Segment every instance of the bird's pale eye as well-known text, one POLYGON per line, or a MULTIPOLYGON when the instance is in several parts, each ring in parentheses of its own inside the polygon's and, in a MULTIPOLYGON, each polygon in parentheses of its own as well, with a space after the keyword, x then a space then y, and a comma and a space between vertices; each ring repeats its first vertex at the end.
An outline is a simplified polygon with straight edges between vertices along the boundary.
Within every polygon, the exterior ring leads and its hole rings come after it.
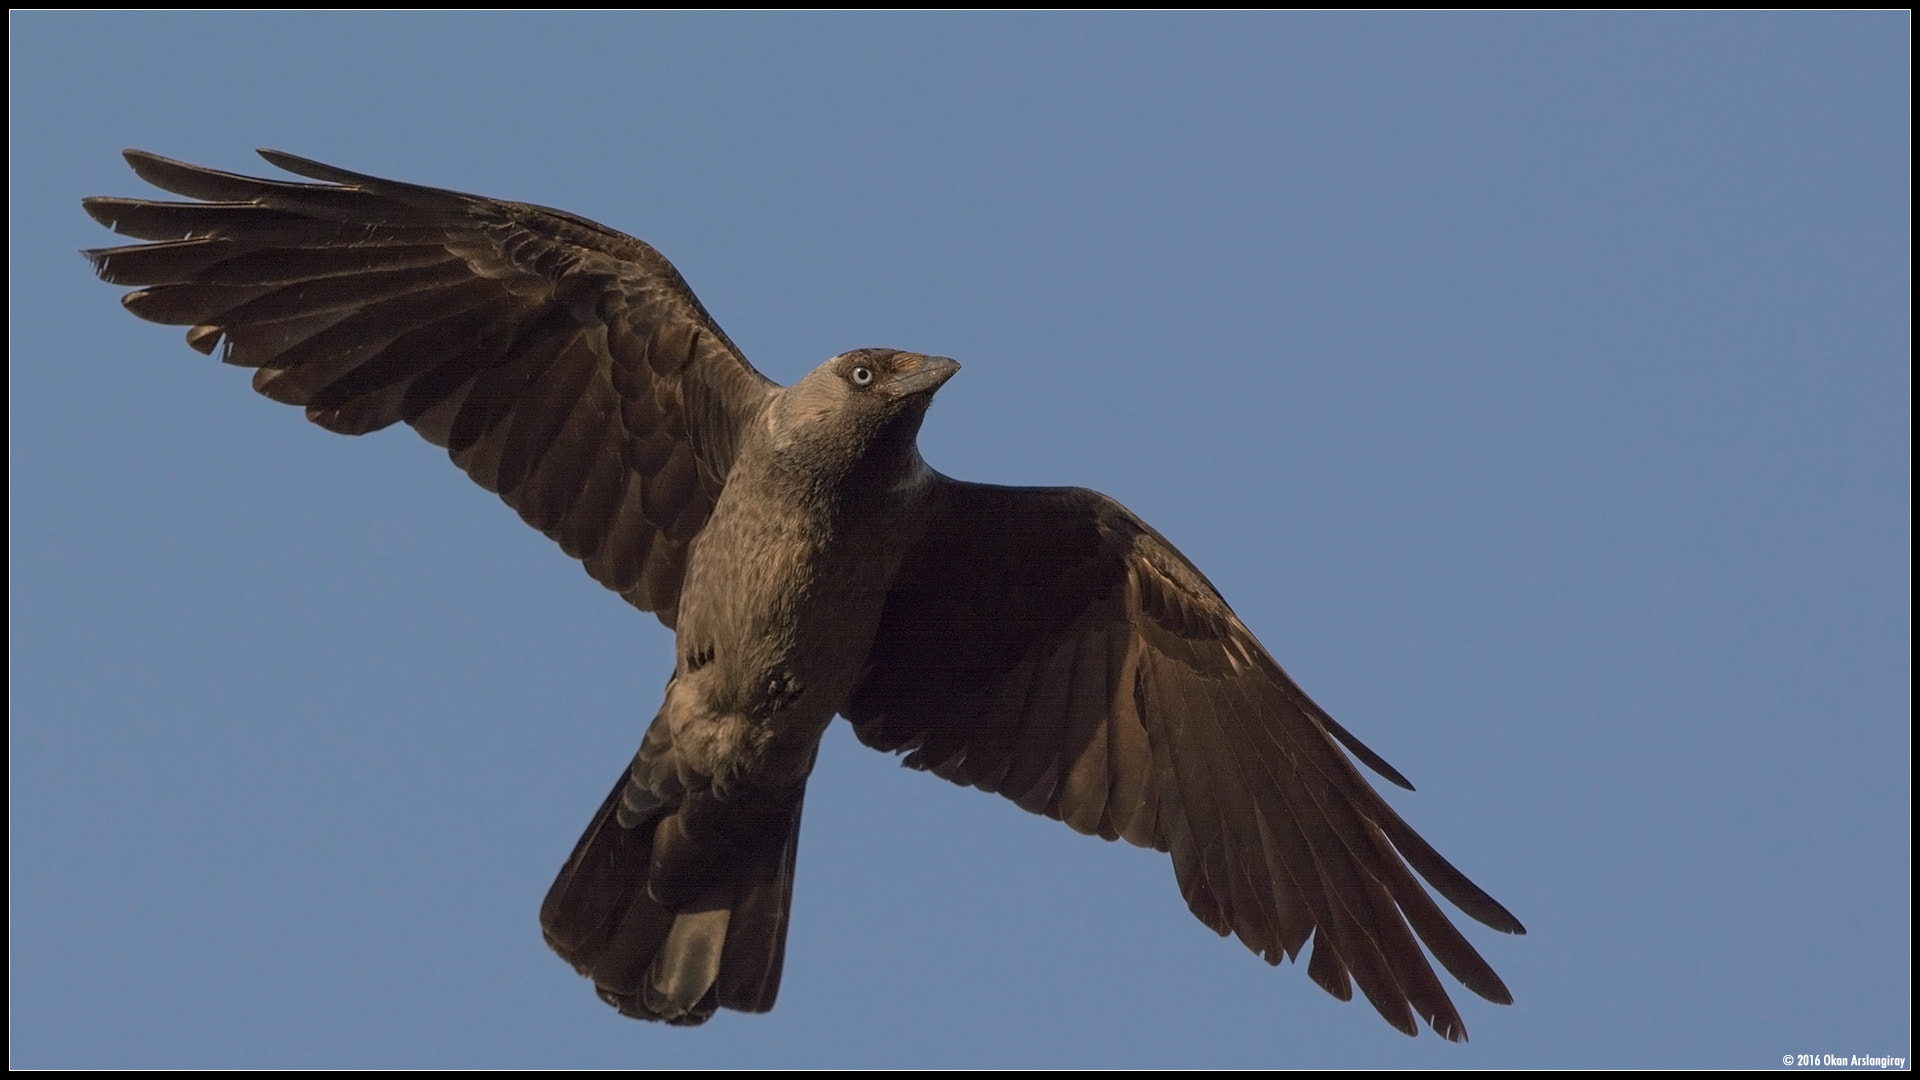
POLYGON ((874 376, 873 372, 870 368, 863 366, 856 366, 850 373, 850 378, 853 384, 858 387, 865 387, 872 383, 874 376))

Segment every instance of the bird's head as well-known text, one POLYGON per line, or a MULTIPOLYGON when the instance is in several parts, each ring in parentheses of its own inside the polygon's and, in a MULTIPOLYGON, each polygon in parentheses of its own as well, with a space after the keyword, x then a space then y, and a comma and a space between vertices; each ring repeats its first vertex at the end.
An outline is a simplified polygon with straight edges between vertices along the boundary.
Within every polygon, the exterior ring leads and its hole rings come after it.
POLYGON ((783 391, 768 417, 775 457, 789 467, 834 478, 862 477, 888 485, 923 468, 914 441, 934 394, 960 367, 952 359, 881 348, 852 350, 829 359, 797 383, 783 391))

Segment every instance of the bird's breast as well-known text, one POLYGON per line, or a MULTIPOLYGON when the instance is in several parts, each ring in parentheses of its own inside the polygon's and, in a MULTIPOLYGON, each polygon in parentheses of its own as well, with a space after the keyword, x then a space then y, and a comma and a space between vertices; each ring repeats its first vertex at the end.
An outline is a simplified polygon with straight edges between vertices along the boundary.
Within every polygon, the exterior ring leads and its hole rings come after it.
POLYGON ((707 525, 691 546, 676 625, 677 653, 675 688, 667 707, 679 749, 706 760, 708 775, 755 776, 784 769, 803 757, 809 768, 814 747, 863 670, 903 545, 888 522, 877 528, 853 528, 773 499, 728 499, 724 493, 707 525))

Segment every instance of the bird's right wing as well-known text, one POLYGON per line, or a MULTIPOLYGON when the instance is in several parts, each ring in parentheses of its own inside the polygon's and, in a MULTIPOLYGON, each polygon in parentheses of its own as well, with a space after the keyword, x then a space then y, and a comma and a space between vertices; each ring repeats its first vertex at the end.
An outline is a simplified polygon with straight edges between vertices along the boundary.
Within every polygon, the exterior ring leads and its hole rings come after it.
POLYGON ((189 326, 189 345, 255 371, 254 388, 273 400, 305 407, 309 420, 338 433, 363 434, 404 420, 583 564, 596 580, 673 626, 689 541, 706 522, 730 467, 739 436, 778 388, 748 365, 665 258, 641 241, 568 213, 365 176, 277 152, 261 151, 267 161, 320 184, 251 179, 129 150, 126 160, 148 182, 198 203, 91 197, 82 204, 99 223, 147 243, 86 252, 100 278, 139 289, 123 298, 130 312, 151 321, 189 326))
POLYGON ((1351 997, 1349 974, 1385 1019, 1412 1035, 1416 1012, 1447 1038, 1464 1039, 1464 1025, 1421 951, 1422 942, 1453 976, 1489 1001, 1510 1002, 1507 988, 1414 879, 1415 870, 1461 910, 1498 930, 1524 932, 1515 918, 1438 854, 1383 801, 1342 752, 1342 747, 1398 784, 1406 781, 1309 699, 1254 638, 1201 573, 1160 535, 1112 499, 1089 490, 992 487, 938 478, 926 533, 906 555, 884 610, 867 670, 844 711, 863 743, 908 754, 905 764, 1004 796, 1082 831, 1171 852, 1178 883, 1193 913, 1219 934, 1232 933, 1273 964, 1314 940, 1308 975, 1337 998, 1351 997))

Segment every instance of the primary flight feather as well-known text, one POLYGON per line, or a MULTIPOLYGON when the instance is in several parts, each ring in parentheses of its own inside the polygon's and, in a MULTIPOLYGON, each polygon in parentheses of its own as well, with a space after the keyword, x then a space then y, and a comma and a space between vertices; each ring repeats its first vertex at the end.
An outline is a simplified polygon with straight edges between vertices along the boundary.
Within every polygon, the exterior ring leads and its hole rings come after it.
POLYGON ((144 180, 196 202, 87 198, 89 215, 140 244, 87 252, 103 280, 136 288, 123 303, 141 318, 188 327, 189 345, 255 371, 254 388, 331 430, 353 435, 407 422, 611 589, 676 632, 674 671, 657 717, 551 888, 540 915, 547 942, 627 1016, 697 1025, 721 1007, 765 1012, 779 989, 803 793, 825 726, 842 714, 863 742, 952 781, 996 792, 1078 830, 1170 852, 1180 889, 1200 921, 1276 963, 1310 946, 1308 976, 1343 1001, 1355 984, 1392 1026, 1413 1035, 1416 1015, 1451 1040, 1466 1030, 1426 954, 1482 998, 1508 1004, 1509 991, 1413 876, 1489 927, 1522 934, 1521 923, 1432 849, 1368 786, 1347 753, 1402 787, 1411 785, 1296 687, 1199 571, 1164 538, 1110 498, 1085 489, 996 487, 950 480, 924 463, 915 440, 933 395, 959 368, 952 360, 883 348, 843 352, 784 389, 747 363, 664 257, 644 243, 569 213, 370 177, 273 151, 261 156, 314 184, 248 178, 130 151, 125 158, 144 180))

